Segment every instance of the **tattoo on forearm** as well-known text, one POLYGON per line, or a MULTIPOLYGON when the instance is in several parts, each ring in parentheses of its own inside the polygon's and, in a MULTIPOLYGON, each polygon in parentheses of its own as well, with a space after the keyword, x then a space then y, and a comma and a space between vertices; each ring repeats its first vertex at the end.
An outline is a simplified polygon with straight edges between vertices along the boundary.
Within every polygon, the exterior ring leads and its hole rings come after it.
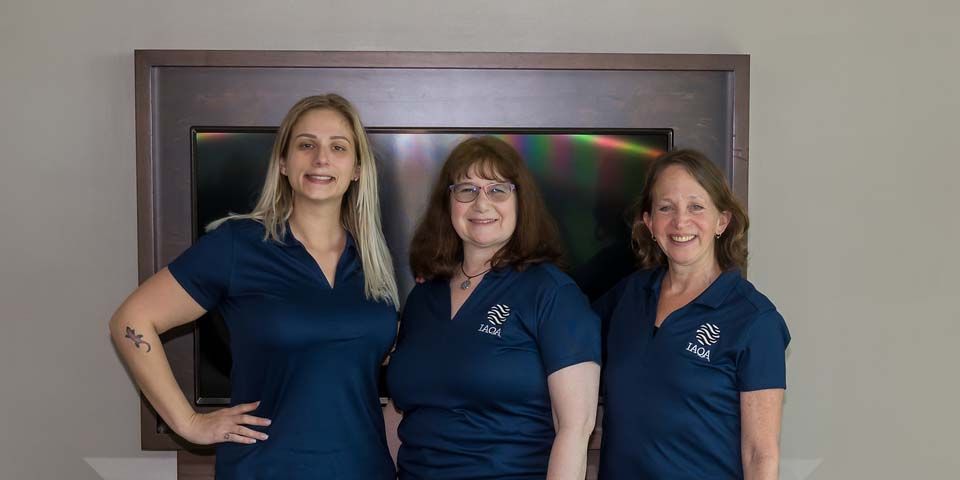
POLYGON ((134 342, 136 348, 139 350, 141 344, 146 345, 147 349, 146 352, 149 353, 152 349, 150 343, 144 340, 142 334, 137 334, 134 329, 133 329, 128 326, 126 330, 125 338, 127 338, 134 342))

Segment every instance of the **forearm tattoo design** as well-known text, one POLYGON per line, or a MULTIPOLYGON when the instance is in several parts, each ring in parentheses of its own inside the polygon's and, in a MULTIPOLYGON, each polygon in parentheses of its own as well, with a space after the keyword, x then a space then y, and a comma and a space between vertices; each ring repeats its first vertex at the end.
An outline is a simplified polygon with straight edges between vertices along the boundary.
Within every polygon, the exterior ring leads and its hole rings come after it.
POLYGON ((136 348, 139 350, 141 344, 146 345, 147 348, 146 353, 149 353, 152 349, 150 343, 144 340, 142 334, 137 334, 134 329, 133 329, 128 326, 126 330, 125 338, 127 338, 134 342, 136 348))

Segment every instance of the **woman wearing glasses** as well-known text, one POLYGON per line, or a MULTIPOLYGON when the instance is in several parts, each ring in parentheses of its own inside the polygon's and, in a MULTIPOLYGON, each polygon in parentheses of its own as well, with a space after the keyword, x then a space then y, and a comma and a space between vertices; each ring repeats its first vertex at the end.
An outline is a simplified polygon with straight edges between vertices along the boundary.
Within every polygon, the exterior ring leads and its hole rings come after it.
POLYGON ((585 475, 587 442, 594 425, 600 369, 600 323, 574 282, 551 263, 559 258, 557 228, 546 210, 531 175, 513 147, 491 136, 465 140, 449 155, 432 190, 425 215, 414 236, 410 253, 413 273, 426 281, 413 289, 405 304, 397 346, 388 371, 388 382, 395 406, 405 414, 400 426, 399 477, 403 479, 582 479, 585 475))

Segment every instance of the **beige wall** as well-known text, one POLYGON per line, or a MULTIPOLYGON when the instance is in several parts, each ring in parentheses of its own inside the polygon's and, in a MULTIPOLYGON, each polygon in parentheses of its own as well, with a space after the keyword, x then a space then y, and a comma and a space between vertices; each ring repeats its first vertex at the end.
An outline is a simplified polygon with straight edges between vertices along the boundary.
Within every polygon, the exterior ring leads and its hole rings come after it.
POLYGON ((957 364, 960 314, 956 301, 960 207, 955 180, 960 174, 957 125, 960 108, 960 35, 955 31, 960 9, 956 0, 900 2, 843 0, 798 2, 764 1, 433 1, 271 2, 100 0, 51 2, 2 0, 0 8, 0 307, 3 328, 0 337, 0 479, 98 479, 83 457, 139 457, 137 396, 108 343, 105 321, 136 282, 133 57, 135 48, 414 50, 736 53, 752 54, 750 210, 753 221, 751 278, 779 305, 793 333, 783 437, 784 478, 797 478, 821 461, 809 478, 948 478, 960 468, 957 364))

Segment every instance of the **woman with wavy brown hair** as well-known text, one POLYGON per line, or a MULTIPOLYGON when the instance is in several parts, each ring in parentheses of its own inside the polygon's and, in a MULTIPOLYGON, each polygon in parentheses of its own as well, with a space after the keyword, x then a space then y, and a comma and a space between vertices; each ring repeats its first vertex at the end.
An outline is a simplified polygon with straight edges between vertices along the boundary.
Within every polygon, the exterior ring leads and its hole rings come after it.
POLYGON ((403 311, 398 343, 387 372, 393 402, 404 415, 398 431, 402 443, 398 457, 399 479, 582 479, 585 473, 587 441, 594 425, 599 377, 599 322, 575 283, 554 265, 560 256, 557 228, 548 213, 530 173, 513 147, 494 137, 471 138, 458 145, 448 157, 432 189, 426 212, 415 234, 411 249, 411 263, 414 275, 425 280, 411 291, 403 311))
POLYGON ((632 237, 642 268, 594 303, 605 324, 604 417, 600 478, 608 480, 631 478, 668 479, 731 478, 774 479, 778 475, 781 408, 785 386, 785 350, 791 338, 783 319, 771 302, 740 275, 747 258, 746 234, 749 224, 748 217, 728 187, 720 170, 700 152, 680 149, 663 155, 652 164, 641 195, 632 237))

